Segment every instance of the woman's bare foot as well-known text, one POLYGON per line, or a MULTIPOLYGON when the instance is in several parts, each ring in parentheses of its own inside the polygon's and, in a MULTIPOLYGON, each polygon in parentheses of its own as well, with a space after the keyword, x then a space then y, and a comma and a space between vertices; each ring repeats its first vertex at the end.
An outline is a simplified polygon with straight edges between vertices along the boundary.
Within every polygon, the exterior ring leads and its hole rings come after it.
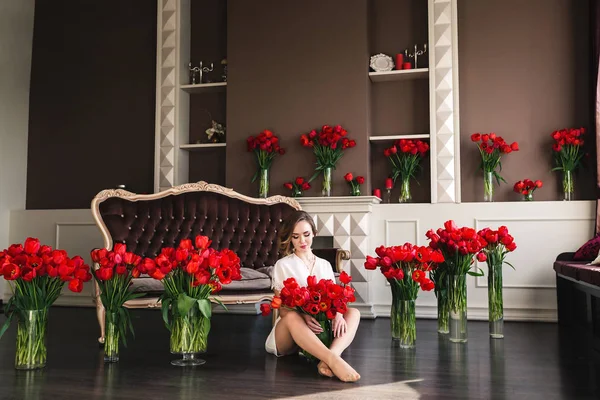
POLYGON ((322 361, 317 365, 318 372, 320 375, 325 376, 330 378, 334 376, 333 372, 331 370, 327 364, 322 361))
POLYGON ((327 364, 331 370, 335 375, 339 379, 344 382, 354 382, 360 379, 360 375, 346 362, 339 356, 334 355, 331 359, 327 364))

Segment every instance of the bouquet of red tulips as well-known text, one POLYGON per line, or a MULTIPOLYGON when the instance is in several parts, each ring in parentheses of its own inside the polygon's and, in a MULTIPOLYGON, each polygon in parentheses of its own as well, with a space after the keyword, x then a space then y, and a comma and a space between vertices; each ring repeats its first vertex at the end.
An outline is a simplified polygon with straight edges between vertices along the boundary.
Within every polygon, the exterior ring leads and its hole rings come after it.
MULTIPOLYGON (((270 304, 261 304, 262 315, 268 315, 272 309, 283 307, 313 316, 321 324, 322 332, 316 336, 329 348, 333 339, 331 322, 335 317, 337 313, 345 314, 347 310, 347 304, 355 301, 354 289, 349 285, 352 279, 344 270, 339 277, 341 285, 330 280, 324 279, 317 281, 315 276, 309 276, 305 287, 299 286, 295 278, 288 278, 285 282, 279 296, 275 296, 270 304)), ((313 356, 304 351, 306 357, 314 360, 313 356)))

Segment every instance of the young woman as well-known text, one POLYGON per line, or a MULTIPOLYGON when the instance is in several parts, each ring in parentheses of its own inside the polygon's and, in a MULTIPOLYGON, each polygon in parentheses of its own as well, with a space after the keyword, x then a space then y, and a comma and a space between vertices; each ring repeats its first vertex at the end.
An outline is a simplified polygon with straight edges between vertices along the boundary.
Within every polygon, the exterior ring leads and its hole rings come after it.
MULTIPOLYGON (((280 308, 280 314, 265 344, 266 351, 277 356, 289 355, 298 352, 298 346, 312 354, 321 361, 318 366, 318 370, 321 375, 330 377, 334 375, 344 382, 353 382, 360 379, 360 375, 347 363, 341 358, 341 354, 352 342, 360 321, 360 314, 357 309, 349 308, 345 314, 337 314, 332 323, 334 339, 329 349, 315 335, 323 330, 317 320, 310 315, 283 308, 280 308)), ((313 238, 316 233, 315 225, 310 215, 303 211, 296 211, 286 218, 279 233, 279 244, 281 253, 284 257, 278 260, 274 267, 272 288, 277 296, 283 287, 283 282, 290 277, 294 277, 300 286, 306 286, 308 276, 313 275, 319 280, 326 279, 335 280, 331 264, 327 261, 314 255, 311 248, 313 238)))

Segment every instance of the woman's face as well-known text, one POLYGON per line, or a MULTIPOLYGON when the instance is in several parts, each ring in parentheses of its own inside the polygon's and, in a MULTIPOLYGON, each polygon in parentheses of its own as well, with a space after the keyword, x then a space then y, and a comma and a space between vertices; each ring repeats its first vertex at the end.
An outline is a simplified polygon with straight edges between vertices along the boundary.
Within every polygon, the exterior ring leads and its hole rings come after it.
POLYGON ((314 235, 311 225, 306 221, 299 221, 295 226, 293 231, 291 240, 293 248, 296 253, 300 253, 312 250, 311 249, 312 243, 314 235))

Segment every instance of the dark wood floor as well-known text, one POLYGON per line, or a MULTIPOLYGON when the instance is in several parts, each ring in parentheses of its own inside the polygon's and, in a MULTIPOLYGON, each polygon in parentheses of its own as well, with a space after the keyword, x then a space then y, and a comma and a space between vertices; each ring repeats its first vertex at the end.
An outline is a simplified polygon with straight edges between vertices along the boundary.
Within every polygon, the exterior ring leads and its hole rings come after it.
POLYGON ((48 341, 48 362, 45 369, 37 371, 17 371, 13 369, 15 345, 15 326, 0 341, 0 399, 188 399, 320 398, 367 399, 581 399, 600 397, 600 358, 580 336, 562 331, 556 324, 536 323, 506 323, 504 340, 489 340, 487 322, 469 322, 469 342, 465 345, 452 344, 436 333, 436 321, 422 320, 417 321, 418 341, 416 349, 409 351, 394 347, 389 334, 389 319, 362 320, 356 340, 344 356, 363 376, 357 384, 344 384, 337 380, 318 376, 314 367, 295 356, 277 358, 264 352, 264 342, 270 328, 270 318, 239 315, 214 315, 205 366, 191 368, 180 368, 169 365, 175 357, 168 352, 169 335, 161 320, 160 312, 143 310, 132 312, 137 336, 121 353, 121 362, 113 365, 104 365, 101 351, 96 344, 96 323, 94 309, 54 307, 50 314, 48 341))

